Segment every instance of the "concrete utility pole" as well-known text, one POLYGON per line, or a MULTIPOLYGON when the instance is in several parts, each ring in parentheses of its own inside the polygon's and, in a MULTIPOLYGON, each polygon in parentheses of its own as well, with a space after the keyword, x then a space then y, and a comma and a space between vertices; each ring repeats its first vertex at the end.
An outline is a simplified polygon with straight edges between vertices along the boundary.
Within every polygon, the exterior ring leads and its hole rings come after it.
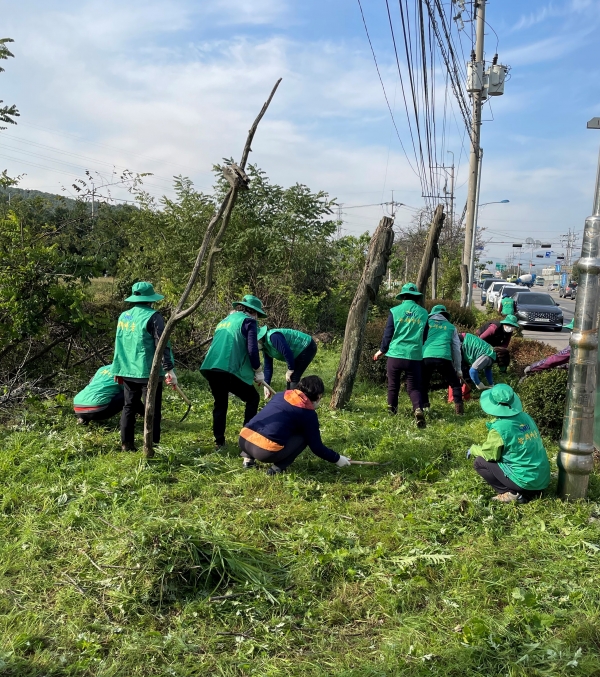
MULTIPOLYGON (((594 434, 594 414, 596 395, 598 344, 598 313, 600 284, 600 162, 599 158, 592 215, 585 220, 581 257, 578 264, 580 272, 575 309, 574 326, 570 339, 571 350, 565 412, 557 462, 559 468, 558 493, 562 499, 572 500, 586 497, 590 474, 593 470, 594 434)), ((588 128, 600 129, 600 118, 594 118, 587 124, 588 128)))
POLYGON ((469 262, 469 284, 467 298, 467 307, 470 307, 472 302, 475 260, 478 212, 481 181, 481 172, 483 153, 483 149, 479 147, 479 153, 478 170, 477 174, 479 178, 477 185, 472 233, 470 259, 469 262))
POLYGON ((472 285, 472 279, 468 278, 470 259, 473 237, 473 231, 476 208, 476 196, 479 174, 479 155, 481 120, 481 113, 484 90, 483 83, 484 37, 485 17, 485 8, 486 0, 475 0, 476 43, 474 52, 472 56, 472 71, 475 82, 471 82, 472 98, 472 116, 471 143, 467 205, 467 212, 465 226, 465 240, 463 252, 463 264, 461 299, 461 306, 466 307, 468 303, 468 287, 472 285))

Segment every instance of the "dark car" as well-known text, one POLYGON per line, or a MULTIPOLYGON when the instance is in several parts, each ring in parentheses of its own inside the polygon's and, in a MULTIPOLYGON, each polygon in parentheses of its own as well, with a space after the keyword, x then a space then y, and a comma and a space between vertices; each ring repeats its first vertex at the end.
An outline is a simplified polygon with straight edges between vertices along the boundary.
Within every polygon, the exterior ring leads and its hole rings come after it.
POLYGON ((481 305, 485 305, 486 301, 486 297, 488 288, 490 287, 492 283, 499 280, 492 277, 493 278, 488 278, 484 279, 481 283, 481 305))
POLYGON ((561 286, 559 290, 559 297, 569 298, 574 299, 576 293, 577 283, 571 282, 565 286, 561 286))
POLYGON ((538 292, 521 293, 516 294, 513 298, 515 302, 515 313, 519 323, 522 327, 531 326, 541 327, 556 331, 562 331, 563 321, 563 315, 562 311, 558 305, 548 293, 538 292))
POLYGON ((526 287, 516 286, 512 286, 508 285, 502 288, 501 292, 499 295, 498 301, 496 305, 496 310, 501 311, 502 305, 502 299, 506 297, 510 298, 514 298, 515 295, 519 293, 523 294, 525 293, 529 293, 530 289, 526 287))

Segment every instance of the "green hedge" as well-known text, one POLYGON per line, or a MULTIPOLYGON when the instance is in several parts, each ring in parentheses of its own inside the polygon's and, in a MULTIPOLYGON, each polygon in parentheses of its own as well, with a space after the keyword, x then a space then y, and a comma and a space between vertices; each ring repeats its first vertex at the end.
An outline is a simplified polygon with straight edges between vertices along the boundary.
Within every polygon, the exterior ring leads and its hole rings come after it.
POLYGON ((522 401, 524 410, 533 418, 542 434, 554 440, 559 440, 561 434, 565 407, 568 371, 564 369, 552 369, 527 377, 518 388, 518 394, 522 401))

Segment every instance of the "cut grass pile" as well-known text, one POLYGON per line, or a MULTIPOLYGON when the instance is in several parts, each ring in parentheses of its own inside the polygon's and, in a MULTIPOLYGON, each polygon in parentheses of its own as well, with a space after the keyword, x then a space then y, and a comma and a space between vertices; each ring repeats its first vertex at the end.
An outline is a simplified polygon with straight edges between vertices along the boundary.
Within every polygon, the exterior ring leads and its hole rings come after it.
MULTIPOLYGON (((398 417, 387 417, 384 390, 358 383, 350 409, 331 413, 325 403, 319 411, 325 443, 356 459, 393 462, 389 466, 339 469, 305 452, 287 475, 269 479, 261 470, 243 472, 235 445, 242 418, 242 404, 231 400, 226 451, 213 453, 210 429, 211 398, 199 373, 183 375, 183 388, 194 398, 194 411, 183 424, 176 423, 185 407, 173 394, 167 395, 163 444, 152 462, 120 451, 117 424, 77 427, 66 403, 31 404, 20 420, 0 431, 0 674, 20 677, 198 675, 323 676, 367 677, 437 675, 536 676, 600 675, 600 517, 598 481, 592 477, 589 501, 568 505, 554 498, 554 482, 546 498, 524 506, 497 505, 464 456, 468 445, 486 436, 485 420, 477 402, 469 402, 465 418, 456 417, 441 392, 434 394, 427 430, 415 429, 405 393, 398 417)), ((329 393, 338 357, 334 350, 321 350, 311 371, 324 375, 329 393)), ((547 445, 553 459, 558 449, 547 445)))

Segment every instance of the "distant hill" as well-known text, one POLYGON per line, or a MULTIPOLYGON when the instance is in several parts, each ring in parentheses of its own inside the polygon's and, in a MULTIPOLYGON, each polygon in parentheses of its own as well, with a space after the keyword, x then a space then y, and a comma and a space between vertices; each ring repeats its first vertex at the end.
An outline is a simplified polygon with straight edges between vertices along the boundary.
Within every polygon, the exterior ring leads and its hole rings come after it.
POLYGON ((0 187, 0 199, 6 196, 6 199, 11 198, 18 197, 22 199, 27 199, 39 197, 48 201, 52 204, 65 204, 73 205, 76 201, 73 199, 62 195, 49 193, 36 190, 23 189, 14 187, 8 188, 0 187))

